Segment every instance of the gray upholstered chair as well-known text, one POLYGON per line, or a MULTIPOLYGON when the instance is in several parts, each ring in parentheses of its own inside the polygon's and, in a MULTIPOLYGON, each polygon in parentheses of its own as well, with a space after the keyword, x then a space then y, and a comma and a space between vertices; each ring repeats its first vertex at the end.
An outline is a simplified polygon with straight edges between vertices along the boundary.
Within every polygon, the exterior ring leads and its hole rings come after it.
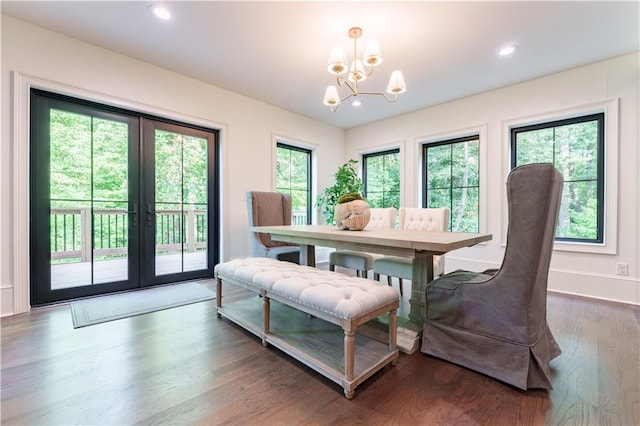
POLYGON ((551 389, 549 361, 561 353, 546 321, 547 280, 563 183, 562 175, 550 164, 531 164, 515 168, 508 177, 507 188, 509 219, 506 250, 502 264, 495 275, 461 271, 455 271, 429 283, 426 290, 426 313, 421 351, 477 371, 524 390, 531 388, 551 389))
MULTIPOLYGON (((249 227, 256 226, 291 225, 292 211, 291 196, 275 192, 269 192, 247 191, 246 198, 249 222, 249 227)), ((292 262, 299 263, 299 246, 288 243, 273 241, 269 234, 250 232, 250 236, 252 249, 252 256, 259 257, 269 257, 292 262)))
MULTIPOLYGON (((368 270, 372 269, 374 260, 378 255, 356 251, 348 250, 337 250, 330 253, 329 264, 329 270, 334 271, 336 266, 352 269, 355 269, 357 276, 368 278, 368 270)), ((395 227, 396 212, 396 208, 370 208, 370 220, 365 229, 387 229, 395 227)))
MULTIPOLYGON (((424 231, 447 231, 449 223, 450 209, 446 208, 399 208, 399 225, 401 229, 406 229, 424 231)), ((392 286, 392 277, 397 277, 399 280, 399 286, 400 294, 403 295, 403 279, 412 280, 412 259, 389 256, 382 256, 374 259, 373 264, 374 279, 379 280, 381 275, 386 275, 387 279, 388 285, 392 286)), ((434 276, 441 276, 444 272, 444 255, 439 256, 433 256, 434 268, 434 276)))

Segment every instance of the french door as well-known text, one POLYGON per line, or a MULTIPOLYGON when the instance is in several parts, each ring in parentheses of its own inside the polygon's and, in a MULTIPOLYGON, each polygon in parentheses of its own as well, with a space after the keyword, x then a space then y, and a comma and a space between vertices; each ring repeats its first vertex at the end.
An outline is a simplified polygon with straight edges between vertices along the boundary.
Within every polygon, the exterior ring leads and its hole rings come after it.
POLYGON ((37 305, 154 285, 212 276, 213 266, 218 261, 217 192, 217 132, 164 121, 134 113, 34 90, 31 95, 30 226, 31 304, 37 305))

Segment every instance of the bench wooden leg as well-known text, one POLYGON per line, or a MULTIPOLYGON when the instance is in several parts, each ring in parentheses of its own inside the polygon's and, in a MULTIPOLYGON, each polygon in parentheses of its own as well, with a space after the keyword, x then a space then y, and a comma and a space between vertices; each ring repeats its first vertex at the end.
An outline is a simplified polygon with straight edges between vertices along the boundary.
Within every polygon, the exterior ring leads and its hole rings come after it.
MULTIPOLYGON (((397 343, 397 309, 394 309, 389 312, 389 341, 388 343, 389 347, 389 351, 395 351, 397 343)), ((397 362, 397 358, 390 363, 395 366, 397 362)))
POLYGON ((263 327, 262 344, 264 347, 268 347, 267 336, 269 334, 270 326, 270 298, 263 294, 263 327))
MULTIPOLYGON (((221 309, 222 305, 222 281, 219 277, 216 280, 216 307, 221 309)), ((217 317, 220 319, 221 315, 218 309, 217 313, 217 317)))
POLYGON ((351 383, 354 378, 354 368, 355 346, 355 331, 344 329, 344 345, 345 367, 345 378, 347 383, 349 387, 345 387, 344 392, 347 399, 353 398, 354 392, 351 388, 351 383))

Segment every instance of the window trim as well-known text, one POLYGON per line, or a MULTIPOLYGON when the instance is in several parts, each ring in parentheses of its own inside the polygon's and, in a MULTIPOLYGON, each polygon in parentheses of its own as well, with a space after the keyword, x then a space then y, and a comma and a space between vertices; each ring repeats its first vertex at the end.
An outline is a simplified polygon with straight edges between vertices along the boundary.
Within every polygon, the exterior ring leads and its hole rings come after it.
MULTIPOLYGON (((618 225, 617 208, 618 204, 619 134, 619 97, 594 103, 581 105, 565 109, 552 111, 535 115, 516 118, 502 121, 502 176, 505 183, 511 168, 511 128, 518 128, 596 114, 604 112, 604 146, 603 150, 604 170, 604 180, 603 239, 602 243, 556 240, 553 249, 559 251, 613 255, 617 254, 617 241, 618 225)), ((508 225, 508 205, 505 191, 501 191, 501 235, 500 244, 506 247, 506 237, 508 225)))
MULTIPOLYGON (((470 137, 476 137, 479 141, 479 208, 478 212, 479 216, 479 233, 488 233, 487 217, 488 203, 487 188, 488 184, 487 157, 488 124, 481 125, 422 137, 415 139, 417 152, 416 171, 416 176, 421 176, 417 180, 417 187, 418 201, 416 205, 422 206, 425 201, 425 183, 422 175, 424 171, 423 168, 425 162, 423 145, 436 144, 442 142, 470 137)), ((477 245, 488 245, 487 241, 477 245)))
MULTIPOLYGON (((400 164, 400 147, 391 148, 378 151, 374 151, 362 154, 362 172, 363 190, 365 198, 367 198, 367 171, 366 162, 367 158, 374 157, 383 156, 393 154, 398 154, 398 161, 400 164)), ((399 206, 394 208, 398 209, 401 204, 401 188, 399 184, 398 191, 398 198, 399 206)), ((401 168, 399 172, 401 175, 401 168)), ((401 177, 399 175, 399 180, 401 177)))
POLYGON ((314 206, 314 189, 313 191, 314 175, 313 171, 315 149, 305 146, 302 144, 289 141, 279 137, 274 137, 273 162, 273 190, 277 192, 277 148, 283 148, 308 154, 308 159, 307 164, 309 172, 307 178, 307 185, 309 197, 309 202, 307 206, 307 224, 313 224, 315 211, 314 206))

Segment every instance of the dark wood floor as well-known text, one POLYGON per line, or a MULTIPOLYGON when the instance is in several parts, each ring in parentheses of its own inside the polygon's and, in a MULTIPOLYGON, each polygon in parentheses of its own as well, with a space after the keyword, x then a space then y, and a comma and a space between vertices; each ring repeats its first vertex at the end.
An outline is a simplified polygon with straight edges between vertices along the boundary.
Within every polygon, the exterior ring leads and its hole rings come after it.
MULTIPOLYGON (((554 391, 523 392, 472 371, 419 353, 401 356, 396 366, 388 367, 357 388, 354 400, 346 400, 340 387, 273 348, 264 348, 257 338, 215 315, 215 302, 205 302, 74 330, 68 306, 60 306, 2 319, 1 354, 1 425, 107 424, 112 425, 147 424, 194 424, 301 425, 305 424, 430 425, 640 425, 640 311, 638 307, 549 294, 548 324, 564 352, 552 362, 554 391)), ((243 290, 225 290, 225 302, 248 296, 243 290)))

